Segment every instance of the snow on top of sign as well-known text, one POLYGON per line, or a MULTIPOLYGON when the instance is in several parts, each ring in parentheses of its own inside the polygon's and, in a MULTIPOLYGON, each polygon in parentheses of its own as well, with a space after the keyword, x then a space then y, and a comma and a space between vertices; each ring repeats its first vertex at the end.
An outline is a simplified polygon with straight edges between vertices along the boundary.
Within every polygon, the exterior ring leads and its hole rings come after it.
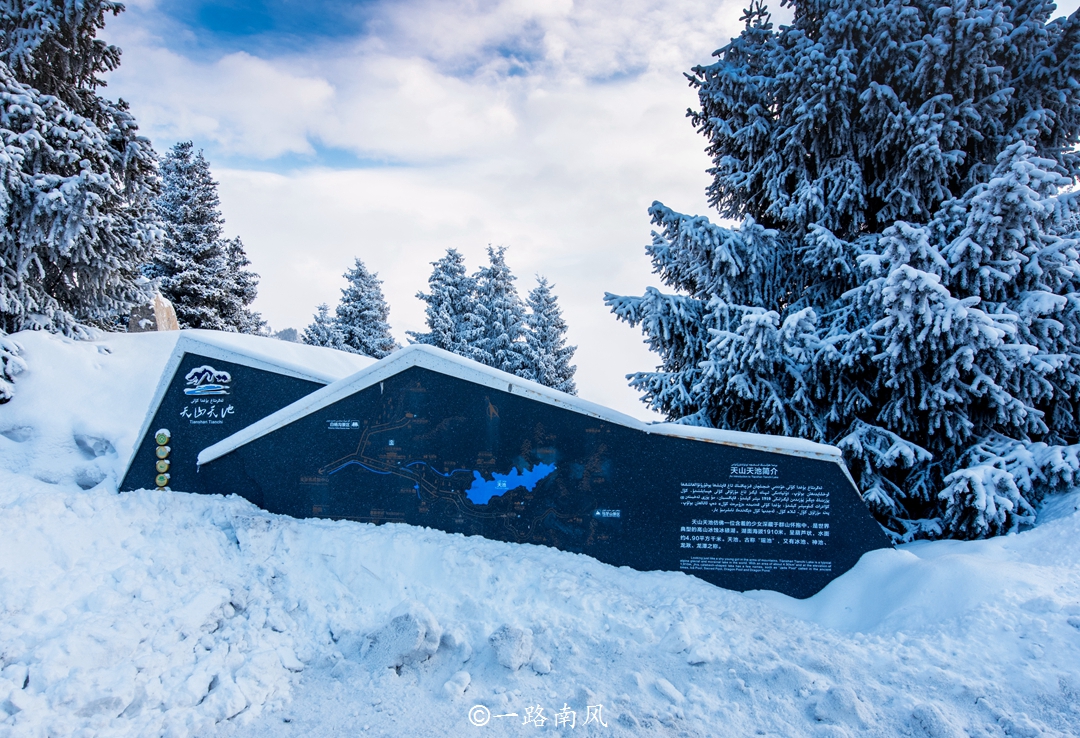
POLYGON ((842 453, 837 447, 798 438, 692 426, 673 423, 643 424, 648 433, 711 442, 779 453, 828 460, 838 460, 842 458, 842 453))
POLYGON ((207 330, 190 329, 171 333, 179 336, 176 350, 204 354, 214 353, 213 348, 221 352, 215 358, 257 368, 261 368, 328 384, 350 375, 375 363, 375 359, 357 354, 321 347, 244 334, 207 330))
POLYGON ((435 347, 413 344, 398 351, 359 372, 320 389, 203 450, 198 457, 199 464, 204 464, 227 454, 241 446, 412 367, 419 367, 524 397, 648 433, 737 446, 783 454, 837 461, 841 459, 841 452, 834 447, 794 438, 692 427, 669 423, 649 424, 614 410, 487 366, 435 347))

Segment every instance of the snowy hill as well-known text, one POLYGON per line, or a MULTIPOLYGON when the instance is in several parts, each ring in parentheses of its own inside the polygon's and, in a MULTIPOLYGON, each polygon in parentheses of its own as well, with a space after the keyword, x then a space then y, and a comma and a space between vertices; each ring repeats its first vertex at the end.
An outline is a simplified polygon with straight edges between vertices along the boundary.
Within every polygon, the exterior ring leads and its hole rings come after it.
MULTIPOLYGON (((797 601, 772 593, 733 594, 680 573, 645 573, 609 567, 583 556, 413 528, 273 517, 239 498, 152 491, 117 494, 115 489, 176 334, 116 335, 91 343, 27 333, 16 335, 30 369, 18 378, 14 400, 0 408, 0 736, 130 735, 319 736, 530 735, 541 729, 600 736, 1071 736, 1080 732, 1080 493, 1054 499, 1032 531, 991 541, 918 544, 870 553, 852 570, 810 600, 797 601), (470 709, 483 704, 493 717, 482 728, 469 724, 470 709), (546 724, 524 723, 540 706, 546 724)), ((326 372, 349 373, 337 353, 264 339, 223 336, 326 372)))

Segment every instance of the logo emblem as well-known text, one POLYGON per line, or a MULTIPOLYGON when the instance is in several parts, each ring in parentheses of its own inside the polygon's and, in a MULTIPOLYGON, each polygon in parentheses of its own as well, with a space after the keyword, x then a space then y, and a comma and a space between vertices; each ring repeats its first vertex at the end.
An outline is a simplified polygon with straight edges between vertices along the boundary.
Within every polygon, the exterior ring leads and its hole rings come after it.
POLYGON ((491 712, 486 706, 478 704, 474 706, 469 710, 468 717, 469 721, 475 726, 480 727, 487 725, 491 718, 491 712))
POLYGON ((217 395, 229 395, 228 385, 231 381, 231 375, 227 372, 217 370, 207 364, 190 370, 185 377, 185 381, 189 386, 184 389, 185 394, 192 396, 217 395))

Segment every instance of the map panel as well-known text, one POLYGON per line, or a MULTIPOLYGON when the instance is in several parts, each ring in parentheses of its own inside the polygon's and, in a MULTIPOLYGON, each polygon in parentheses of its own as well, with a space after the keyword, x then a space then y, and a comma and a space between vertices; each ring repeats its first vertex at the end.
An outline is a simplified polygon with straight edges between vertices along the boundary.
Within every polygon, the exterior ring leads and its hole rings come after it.
POLYGON ((203 466, 204 484, 240 493, 272 512, 377 523, 398 522, 512 542, 540 544, 583 553, 612 564, 684 572, 733 589, 769 588, 805 597, 853 565, 864 551, 889 544, 837 463, 649 433, 415 366, 239 447, 203 466))

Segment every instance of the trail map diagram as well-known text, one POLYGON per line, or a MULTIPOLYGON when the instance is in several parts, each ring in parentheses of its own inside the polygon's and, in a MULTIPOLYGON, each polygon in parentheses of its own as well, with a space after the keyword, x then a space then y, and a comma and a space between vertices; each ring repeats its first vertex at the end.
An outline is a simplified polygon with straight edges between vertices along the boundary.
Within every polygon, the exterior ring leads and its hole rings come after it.
MULTIPOLYGON (((494 512, 484 509, 490 502, 516 490, 533 491, 539 483, 558 471, 554 463, 537 463, 526 469, 511 468, 507 473, 489 472, 487 476, 477 468, 459 468, 442 471, 437 468, 438 460, 430 454, 420 458, 410 458, 408 445, 409 431, 419 419, 407 413, 404 417, 392 422, 364 427, 355 452, 323 465, 318 470, 318 474, 329 477, 353 466, 373 474, 399 477, 408 480, 420 501, 451 500, 462 514, 472 517, 506 517, 505 512, 494 512)), ((482 458, 478 458, 475 466, 490 466, 482 458)), ((558 513, 550 508, 545 514, 558 513)))

